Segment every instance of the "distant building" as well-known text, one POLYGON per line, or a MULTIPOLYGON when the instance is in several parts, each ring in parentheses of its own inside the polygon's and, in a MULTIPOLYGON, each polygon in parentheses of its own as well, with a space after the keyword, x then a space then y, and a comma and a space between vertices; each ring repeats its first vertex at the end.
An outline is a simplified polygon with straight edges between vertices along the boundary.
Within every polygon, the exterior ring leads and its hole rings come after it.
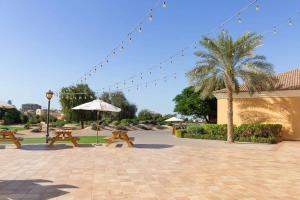
POLYGON ((36 104, 22 104, 21 109, 22 112, 31 112, 29 111, 34 112, 36 112, 37 109, 41 109, 42 107, 40 105, 36 104))
MULTIPOLYGON (((60 110, 50 110, 50 115, 59 120, 63 120, 64 118, 64 116, 60 110)), ((48 114, 47 113, 47 109, 37 109, 35 113, 40 116, 48 114)))

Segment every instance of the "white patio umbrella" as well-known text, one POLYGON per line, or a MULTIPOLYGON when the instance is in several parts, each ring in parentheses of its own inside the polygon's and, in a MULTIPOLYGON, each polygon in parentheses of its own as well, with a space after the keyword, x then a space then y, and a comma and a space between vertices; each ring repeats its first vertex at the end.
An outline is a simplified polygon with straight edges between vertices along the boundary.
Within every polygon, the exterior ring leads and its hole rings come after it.
MULTIPOLYGON (((174 117, 172 117, 166 120, 164 121, 169 122, 181 122, 184 120, 174 117)), ((174 135, 176 130, 174 124, 172 127, 172 134, 174 135)))
POLYGON ((120 112, 121 110, 121 109, 115 106, 105 102, 99 99, 92 101, 72 108, 74 110, 82 110, 97 111, 97 145, 98 143, 98 138, 99 130, 98 132, 99 126, 99 114, 101 111, 106 112, 120 112))
POLYGON ((170 118, 164 121, 169 122, 181 122, 184 120, 174 117, 172 117, 170 118))
POLYGON ((16 107, 14 106, 4 102, 0 102, 0 108, 5 109, 12 109, 16 107))

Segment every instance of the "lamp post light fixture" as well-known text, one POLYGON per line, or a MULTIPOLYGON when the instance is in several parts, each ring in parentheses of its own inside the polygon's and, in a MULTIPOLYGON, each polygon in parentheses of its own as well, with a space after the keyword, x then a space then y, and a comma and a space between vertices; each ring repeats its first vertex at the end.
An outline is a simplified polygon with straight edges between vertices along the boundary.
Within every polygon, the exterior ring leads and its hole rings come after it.
POLYGON ((46 98, 48 99, 48 103, 47 118, 47 128, 46 139, 46 143, 48 143, 49 133, 49 127, 50 111, 50 102, 54 94, 50 89, 46 94, 46 98))

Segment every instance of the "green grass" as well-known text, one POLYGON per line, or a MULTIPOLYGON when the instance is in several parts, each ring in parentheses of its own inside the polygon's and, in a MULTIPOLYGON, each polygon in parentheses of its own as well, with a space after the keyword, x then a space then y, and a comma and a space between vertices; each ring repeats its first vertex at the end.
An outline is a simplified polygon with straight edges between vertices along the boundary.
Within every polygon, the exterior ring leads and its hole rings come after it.
POLYGON ((9 125, 5 126, 6 125, 0 125, 0 129, 6 129, 14 131, 21 131, 26 129, 22 127, 11 126, 9 125))
MULTIPOLYGON (((34 138, 24 138, 23 142, 22 140, 21 143, 22 144, 45 144, 45 137, 38 137, 34 138)), ((80 144, 91 144, 96 143, 96 136, 81 136, 79 141, 77 142, 80 144)), ((104 136, 99 136, 99 143, 104 143, 104 136)), ((66 144, 64 143, 71 143, 68 141, 58 141, 54 143, 66 144)), ((9 144, 12 142, 0 142, 0 144, 9 144)))

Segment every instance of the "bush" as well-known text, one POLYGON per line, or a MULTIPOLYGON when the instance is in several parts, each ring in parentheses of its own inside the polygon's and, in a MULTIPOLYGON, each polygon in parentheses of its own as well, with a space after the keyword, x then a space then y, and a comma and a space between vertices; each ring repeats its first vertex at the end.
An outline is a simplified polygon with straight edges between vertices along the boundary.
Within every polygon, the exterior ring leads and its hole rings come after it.
MULTIPOLYGON (((234 141, 246 142, 267 143, 277 143, 280 139, 280 133, 283 125, 277 124, 243 124, 238 127, 234 127, 234 141)), ((189 138, 202 139, 225 140, 227 139, 227 125, 211 124, 205 124, 201 125, 189 125, 187 128, 187 133, 183 136, 189 138)))
POLYGON ((56 121, 51 123, 50 126, 51 127, 57 128, 57 127, 61 128, 62 127, 66 124, 66 122, 62 120, 58 120, 56 121))
POLYGON ((205 130, 202 125, 191 125, 187 127, 187 133, 190 135, 198 135, 207 133, 205 131, 205 130))
POLYGON ((117 128, 115 129, 120 130, 127 131, 128 130, 126 126, 119 125, 115 127, 117 128))
POLYGON ((180 138, 184 138, 186 133, 188 132, 185 130, 179 129, 175 131, 175 136, 180 138))
POLYGON ((31 128, 31 125, 28 123, 24 125, 24 129, 28 129, 27 130, 31 128))
POLYGON ((280 139, 280 134, 282 127, 282 125, 278 124, 242 124, 242 125, 235 129, 235 134, 234 136, 235 140, 243 142, 253 142, 272 143, 276 143, 281 140, 280 139))
POLYGON ((114 127, 116 127, 121 123, 118 121, 114 121, 110 124, 114 127))
POLYGON ((131 122, 131 120, 129 119, 122 119, 120 123, 120 125, 125 126, 129 126, 131 122))

